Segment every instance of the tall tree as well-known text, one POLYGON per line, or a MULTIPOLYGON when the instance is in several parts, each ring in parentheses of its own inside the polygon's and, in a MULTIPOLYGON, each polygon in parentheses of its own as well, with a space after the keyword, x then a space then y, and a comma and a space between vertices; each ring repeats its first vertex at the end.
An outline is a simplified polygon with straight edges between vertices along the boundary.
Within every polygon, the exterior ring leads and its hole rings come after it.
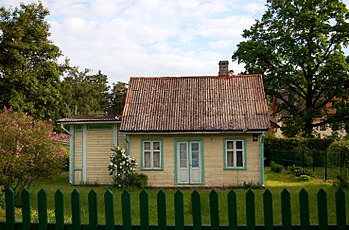
POLYGON ((109 111, 110 114, 121 116, 123 111, 124 106, 127 92, 127 84, 123 82, 119 82, 119 81, 115 84, 113 84, 113 88, 111 94, 111 103, 109 111))
POLYGON ((62 105, 62 110, 63 116, 79 115, 102 115, 107 113, 110 97, 107 76, 100 71, 96 74, 90 74, 90 70, 86 69, 80 73, 78 67, 71 67, 67 69, 66 77, 62 80, 62 93, 64 99, 62 105))
POLYGON ((328 124, 335 126, 349 120, 348 91, 349 79, 348 75, 349 65, 342 48, 348 45, 349 37, 348 8, 339 0, 267 0, 267 9, 261 20, 256 20, 255 24, 248 30, 244 30, 243 36, 246 40, 240 43, 231 58, 245 64, 246 73, 263 73, 265 87, 267 94, 276 98, 278 103, 277 112, 284 111, 288 114, 288 119, 283 121, 286 125, 283 130, 287 134, 291 136, 298 134, 305 136, 312 136, 313 127, 328 124), (322 122, 316 124, 312 123, 314 118, 323 118, 322 122))
POLYGON ((61 101, 60 86, 60 69, 57 60, 61 55, 60 49, 49 40, 49 26, 45 18, 50 13, 40 2, 26 5, 22 4, 14 9, 10 8, 0 7, 0 107, 7 107, 11 106, 17 110, 26 112, 36 118, 43 119, 54 118, 58 117, 59 105, 61 101))

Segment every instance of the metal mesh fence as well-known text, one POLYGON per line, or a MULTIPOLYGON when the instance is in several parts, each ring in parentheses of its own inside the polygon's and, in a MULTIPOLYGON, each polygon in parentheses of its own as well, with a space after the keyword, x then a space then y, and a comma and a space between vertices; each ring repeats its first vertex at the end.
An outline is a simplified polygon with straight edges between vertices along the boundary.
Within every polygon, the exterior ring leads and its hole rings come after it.
POLYGON ((311 149, 290 150, 268 149, 266 151, 267 161, 267 165, 271 160, 286 167, 294 165, 299 166, 310 169, 319 177, 323 178, 325 180, 334 179, 338 173, 343 172, 347 172, 347 168, 343 167, 344 163, 340 154, 335 155, 331 156, 325 150, 311 149))

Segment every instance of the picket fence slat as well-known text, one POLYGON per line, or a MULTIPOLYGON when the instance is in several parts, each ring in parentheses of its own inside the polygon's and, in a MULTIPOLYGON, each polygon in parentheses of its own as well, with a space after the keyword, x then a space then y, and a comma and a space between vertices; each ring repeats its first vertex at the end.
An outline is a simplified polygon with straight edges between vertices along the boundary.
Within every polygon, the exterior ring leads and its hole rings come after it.
POLYGON ((174 195, 174 199, 175 217, 175 226, 176 230, 184 230, 184 214, 183 197, 183 193, 179 190, 177 190, 174 195))
POLYGON ((309 203, 308 194, 305 189, 302 189, 299 194, 299 199, 300 213, 300 217, 301 229, 304 230, 309 230, 310 223, 309 218, 309 203))
POLYGON ((148 201, 148 193, 144 190, 142 190, 139 196, 140 198, 140 216, 141 230, 148 230, 149 228, 149 215, 148 206, 149 208, 148 201))
POLYGON ((39 230, 47 230, 48 221, 47 210, 47 196, 46 192, 42 189, 38 192, 38 205, 39 223, 39 230))
POLYGON ((291 213, 290 198, 290 194, 287 189, 283 189, 281 193, 281 204, 282 222, 282 228, 285 230, 290 230, 291 228, 291 213))
POLYGON ((237 208, 236 197, 236 193, 232 190, 228 193, 227 197, 228 201, 228 214, 229 226, 229 230, 237 230, 237 208))
POLYGON ((80 229, 81 227, 81 216, 80 199, 80 193, 75 189, 74 189, 71 195, 72 214, 72 228, 75 229, 80 229))
POLYGON ((61 190, 57 190, 55 194, 55 210, 56 226, 55 230, 63 230, 64 228, 64 195, 62 191, 61 190))
POLYGON ((111 190, 108 189, 105 193, 104 195, 105 213, 106 226, 106 230, 114 230, 115 223, 114 214, 114 196, 111 190))
POLYGON ((30 193, 27 189, 23 189, 22 193, 21 193, 22 211, 22 223, 23 221, 22 229, 25 230, 30 230, 31 220, 30 200, 30 193))
POLYGON ((193 220, 193 228, 194 230, 198 230, 201 229, 202 225, 201 213, 200 196, 199 192, 196 190, 195 189, 191 195, 192 203, 192 210, 193 216, 192 214, 193 220))
POLYGON ((336 211, 336 215, 337 227, 342 230, 346 229, 346 210, 345 203, 346 205, 345 198, 345 194, 342 189, 338 189, 335 193, 336 211))
POLYGON ((157 195, 157 200, 158 218, 158 229, 163 230, 164 230, 167 228, 166 211, 166 195, 164 191, 162 190, 160 190, 157 195))
POLYGON ((130 194, 127 190, 124 190, 122 194, 122 213, 123 225, 123 229, 127 230, 131 230, 132 226, 131 213, 130 194))
POLYGON ((266 189, 263 194, 263 198, 264 214, 264 225, 266 230, 270 230, 273 229, 273 215, 272 198, 272 193, 269 191, 271 190, 266 189))
POLYGON ((97 230, 98 226, 98 221, 97 206, 98 208, 97 201, 97 193, 93 189, 89 192, 88 197, 89 217, 89 229, 92 230, 97 230))
POLYGON ((218 198, 218 193, 214 190, 212 190, 209 195, 210 201, 210 210, 211 228, 214 229, 218 229, 219 227, 219 215, 218 198))
POLYGON ((320 189, 317 194, 318 215, 319 226, 319 230, 324 230, 328 229, 328 221, 327 204, 327 200, 325 191, 322 189, 320 189))
POLYGON ((319 190, 316 195, 318 224, 310 224, 309 199, 308 192, 303 188, 299 193, 299 210, 300 224, 291 225, 291 205, 290 194, 285 188, 281 193, 281 224, 274 224, 273 205, 272 193, 267 189, 263 192, 263 209, 262 214, 264 218, 264 223, 256 225, 256 204, 254 191, 250 190, 246 192, 245 208, 246 214, 246 224, 238 224, 237 216, 242 207, 237 207, 236 193, 231 189, 226 196, 228 208, 228 224, 220 225, 219 195, 216 190, 212 190, 209 195, 210 224, 202 224, 202 202, 199 191, 195 190, 191 193, 191 203, 186 204, 186 208, 184 211, 184 196, 181 190, 176 190, 174 194, 174 225, 167 225, 166 204, 166 193, 161 189, 157 194, 157 203, 158 223, 150 225, 149 212, 149 196, 147 190, 143 190, 139 193, 140 225, 132 225, 131 206, 131 194, 125 189, 121 194, 122 224, 116 224, 114 211, 115 205, 113 192, 108 190, 104 193, 105 211, 105 224, 98 224, 98 199, 96 191, 92 189, 88 194, 88 224, 81 222, 81 209, 80 194, 78 190, 74 189, 71 194, 72 223, 65 223, 64 208, 64 195, 61 190, 57 190, 54 195, 55 223, 48 223, 47 192, 42 189, 37 193, 38 201, 38 207, 39 223, 33 223, 30 202, 30 193, 26 188, 21 192, 22 210, 22 222, 16 222, 15 215, 15 195, 13 189, 7 189, 5 193, 5 212, 6 222, 0 222, 0 229, 12 230, 19 229, 27 230, 31 229, 36 230, 52 230, 79 229, 84 230, 88 229, 95 230, 99 229, 114 230, 143 230, 162 229, 177 230, 220 229, 224 230, 251 229, 264 229, 268 230, 275 229, 300 229, 304 230, 317 229, 321 230, 326 229, 349 229, 346 219, 346 204, 344 191, 340 189, 334 193, 336 214, 336 224, 329 225, 327 195, 323 189, 319 190), (192 224, 185 224, 184 219, 187 214, 187 205, 191 205, 192 224))

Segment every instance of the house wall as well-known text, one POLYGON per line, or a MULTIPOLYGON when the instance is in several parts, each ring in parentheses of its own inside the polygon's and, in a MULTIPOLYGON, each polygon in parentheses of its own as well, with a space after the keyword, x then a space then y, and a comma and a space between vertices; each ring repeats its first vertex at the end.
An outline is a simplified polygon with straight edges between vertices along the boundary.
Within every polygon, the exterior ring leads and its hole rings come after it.
POLYGON ((176 180, 175 157, 175 146, 176 140, 201 140, 203 143, 203 174, 204 172, 203 183, 199 186, 216 186, 220 187, 225 186, 240 186, 244 183, 249 183, 258 184, 263 183, 261 172, 261 162, 262 162, 260 153, 261 149, 261 135, 259 135, 257 142, 253 142, 253 134, 223 134, 219 135, 214 135, 145 135, 129 135, 130 148, 129 153, 136 158, 137 162, 141 163, 141 142, 145 139, 161 139, 163 142, 163 169, 157 171, 145 170, 141 170, 140 164, 136 171, 148 175, 148 186, 161 186, 159 187, 173 186, 177 185, 176 180), (236 138, 245 140, 246 154, 246 169, 238 169, 230 170, 224 169, 224 138, 236 138))
POLYGON ((126 143, 124 139, 123 134, 119 132, 119 124, 91 124, 87 125, 75 125, 74 130, 74 144, 73 160, 73 168, 72 166, 73 179, 72 184, 76 185, 81 184, 112 184, 112 177, 109 175, 108 168, 112 152, 111 150, 114 146, 116 144, 122 148, 126 148, 126 143))

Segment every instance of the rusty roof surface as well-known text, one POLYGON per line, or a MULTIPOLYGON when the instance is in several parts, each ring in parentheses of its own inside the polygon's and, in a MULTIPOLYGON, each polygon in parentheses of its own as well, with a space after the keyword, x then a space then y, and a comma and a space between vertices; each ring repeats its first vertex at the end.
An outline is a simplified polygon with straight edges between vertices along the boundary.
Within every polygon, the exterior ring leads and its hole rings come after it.
POLYGON ((57 120, 58 123, 74 123, 95 122, 102 122, 117 121, 121 121, 121 118, 117 116, 113 115, 110 115, 106 116, 73 116, 57 120))
POLYGON ((130 132, 194 132, 233 131, 247 131, 268 130, 270 125, 263 84, 261 75, 240 75, 236 76, 188 77, 134 77, 130 78, 128 91, 125 104, 121 126, 121 131, 130 132))

